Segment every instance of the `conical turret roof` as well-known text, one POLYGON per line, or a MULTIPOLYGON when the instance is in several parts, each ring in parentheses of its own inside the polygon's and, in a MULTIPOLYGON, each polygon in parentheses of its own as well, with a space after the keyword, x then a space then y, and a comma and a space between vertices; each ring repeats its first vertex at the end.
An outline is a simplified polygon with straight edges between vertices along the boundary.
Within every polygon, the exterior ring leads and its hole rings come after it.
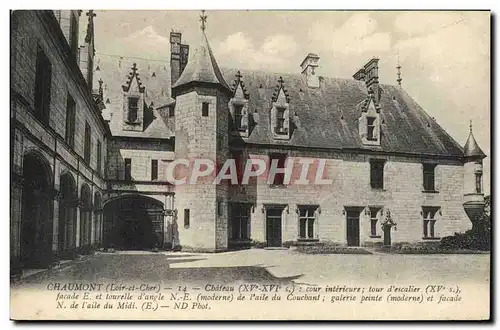
POLYGON ((192 57, 188 62, 179 79, 173 84, 172 89, 174 90, 181 86, 196 82, 200 83, 219 84, 226 90, 231 91, 223 76, 216 61, 204 30, 206 29, 203 23, 202 27, 201 40, 200 45, 196 48, 192 57))
POLYGON ((466 157, 485 158, 486 156, 477 143, 472 132, 472 123, 470 126, 470 133, 464 147, 464 156, 466 157))

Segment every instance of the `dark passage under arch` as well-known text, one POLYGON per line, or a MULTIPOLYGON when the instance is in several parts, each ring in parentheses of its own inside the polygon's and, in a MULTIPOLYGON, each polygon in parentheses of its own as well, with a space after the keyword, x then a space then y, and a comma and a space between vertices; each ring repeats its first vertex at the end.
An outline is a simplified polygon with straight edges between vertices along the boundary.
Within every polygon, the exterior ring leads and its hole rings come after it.
POLYGON ((104 246, 114 248, 126 250, 144 250, 162 246, 164 234, 163 203, 149 197, 137 195, 125 196, 109 202, 104 206, 104 246))

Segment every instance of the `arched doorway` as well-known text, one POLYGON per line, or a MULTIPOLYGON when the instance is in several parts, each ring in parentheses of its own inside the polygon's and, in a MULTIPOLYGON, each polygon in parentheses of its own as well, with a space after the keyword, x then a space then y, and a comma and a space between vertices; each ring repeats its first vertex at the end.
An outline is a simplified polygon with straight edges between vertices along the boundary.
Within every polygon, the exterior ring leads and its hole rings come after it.
POLYGON ((144 250, 163 246, 164 226, 164 208, 163 203, 154 199, 145 196, 135 195, 128 195, 109 201, 104 208, 104 246, 108 247, 127 250, 144 250))
POLYGON ((44 267, 52 261, 52 208, 51 169, 42 156, 34 152, 25 155, 23 159, 23 175, 24 181, 23 185, 22 204, 21 245, 20 244, 21 260, 23 267, 44 267))
POLYGON ((101 246, 102 242, 102 200, 101 196, 99 192, 95 192, 94 197, 94 245, 97 247, 101 246))
POLYGON ((71 254, 75 252, 76 244, 76 229, 77 207, 78 203, 77 196, 77 190, 75 182, 71 174, 69 173, 64 173, 60 178, 60 187, 61 197, 59 207, 58 251, 61 258, 70 257, 71 254))
POLYGON ((91 194, 89 186, 87 184, 83 184, 81 189, 80 208, 80 237, 79 241, 80 249, 85 251, 90 249, 91 241, 91 227, 92 205, 91 194))

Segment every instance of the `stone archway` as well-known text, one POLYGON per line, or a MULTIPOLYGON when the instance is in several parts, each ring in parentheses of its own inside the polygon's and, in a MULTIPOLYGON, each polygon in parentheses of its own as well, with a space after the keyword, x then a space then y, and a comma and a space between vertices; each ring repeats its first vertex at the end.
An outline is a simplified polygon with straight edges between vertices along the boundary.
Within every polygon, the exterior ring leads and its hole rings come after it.
POLYGON ((91 227, 92 215, 92 197, 90 189, 87 184, 83 184, 81 189, 80 204, 80 211, 79 244, 81 252, 86 252, 90 250, 91 245, 92 225, 91 227))
POLYGON ((78 204, 76 183, 73 177, 70 173, 66 172, 60 176, 60 189, 61 197, 59 207, 58 245, 58 253, 61 258, 71 257, 71 255, 75 252, 76 244, 76 230, 77 208, 78 204))
POLYGON ((108 201, 104 207, 104 246, 108 248, 114 248, 128 250, 145 250, 163 246, 164 228, 164 206, 162 202, 146 196, 138 195, 127 195, 108 201))
POLYGON ((44 157, 35 152, 30 152, 23 157, 23 177, 24 179, 22 197, 20 253, 20 260, 24 268, 45 267, 52 262, 52 241, 53 219, 52 209, 53 203, 53 193, 51 181, 51 169, 44 157))

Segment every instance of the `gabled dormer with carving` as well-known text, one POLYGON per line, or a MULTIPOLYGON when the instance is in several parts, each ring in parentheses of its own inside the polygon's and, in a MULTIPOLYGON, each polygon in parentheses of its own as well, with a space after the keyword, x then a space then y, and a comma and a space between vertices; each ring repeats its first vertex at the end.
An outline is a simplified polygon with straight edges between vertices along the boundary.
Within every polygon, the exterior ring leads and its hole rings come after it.
POLYGON ((270 112, 271 120, 271 130, 273 134, 273 138, 276 139, 285 140, 290 139, 291 135, 290 114, 290 98, 286 89, 284 85, 284 81, 282 77, 280 77, 277 85, 272 97, 272 107, 270 112))
POLYGON ((235 79, 231 88, 233 95, 228 104, 231 115, 232 122, 230 129, 232 135, 238 135, 242 137, 248 137, 255 123, 253 121, 253 116, 249 116, 249 109, 248 105, 249 101, 249 95, 245 88, 240 71, 238 71, 235 77, 235 79))
POLYGON ((360 104, 361 115, 358 120, 359 128, 359 133, 363 144, 371 146, 380 146, 381 134, 381 124, 380 111, 381 109, 372 89, 368 88, 368 97, 360 104))
POLYGON ((128 76, 126 83, 122 85, 123 97, 123 130, 139 131, 143 131, 144 121, 144 96, 145 88, 140 80, 136 63, 134 63, 128 76))

